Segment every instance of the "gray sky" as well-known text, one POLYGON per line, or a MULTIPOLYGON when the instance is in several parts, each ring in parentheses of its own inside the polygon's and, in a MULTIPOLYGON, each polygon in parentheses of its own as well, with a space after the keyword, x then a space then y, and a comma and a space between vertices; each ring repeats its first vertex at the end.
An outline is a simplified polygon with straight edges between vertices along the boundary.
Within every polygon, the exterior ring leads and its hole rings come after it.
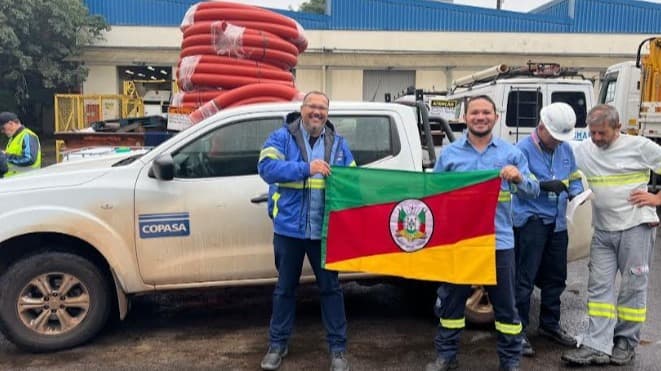
MULTIPOLYGON (((300 3, 304 2, 304 0, 244 0, 239 2, 266 7, 286 9, 290 6, 295 10, 297 9, 300 3)), ((504 0, 503 5, 503 9, 508 10, 526 12, 543 4, 549 2, 549 0, 528 0, 524 1, 518 0, 504 0)), ((496 0, 455 0, 454 3, 457 4, 477 6, 491 8, 495 8, 496 0)), ((650 2, 661 3, 661 0, 647 0, 650 2)))

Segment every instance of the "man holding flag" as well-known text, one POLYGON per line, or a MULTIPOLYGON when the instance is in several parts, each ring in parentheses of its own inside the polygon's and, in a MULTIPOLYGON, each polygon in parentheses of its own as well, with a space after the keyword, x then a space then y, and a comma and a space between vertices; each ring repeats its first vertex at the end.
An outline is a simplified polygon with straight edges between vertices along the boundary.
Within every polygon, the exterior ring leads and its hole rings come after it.
POLYGON ((269 185, 268 209, 274 225, 274 246, 275 264, 278 271, 278 279, 273 295, 273 309, 269 331, 269 348, 261 363, 261 368, 265 370, 277 370, 288 351, 288 341, 292 331, 295 317, 296 297, 295 292, 299 282, 303 261, 306 255, 315 275, 321 298, 322 320, 326 329, 331 359, 330 371, 349 371, 349 364, 345 357, 346 345, 346 321, 343 296, 337 272, 323 269, 321 265, 321 233, 325 204, 324 194, 325 179, 331 172, 331 165, 356 166, 346 141, 336 133, 333 125, 327 120, 329 100, 325 93, 314 91, 306 94, 303 100, 300 117, 285 125, 271 134, 263 146, 258 163, 259 174, 269 185))
MULTIPOLYGON (((492 131, 498 118, 495 104, 491 98, 485 95, 471 97, 466 103, 464 112, 468 130, 467 134, 444 149, 437 162, 434 170, 438 172, 461 172, 478 170, 499 169, 502 180, 495 220, 496 246, 496 270, 497 284, 485 287, 493 304, 496 320, 495 325, 498 333, 497 348, 500 361, 500 370, 519 370, 521 351, 521 337, 522 327, 515 304, 515 293, 514 289, 515 269, 513 226, 511 204, 511 193, 524 197, 536 197, 539 193, 539 184, 529 172, 527 162, 520 150, 508 143, 493 136, 492 131)), ((437 356, 434 362, 427 364, 426 371, 442 371, 455 369, 459 366, 456 358, 461 330, 465 327, 465 303, 472 289, 470 285, 461 285, 445 283, 439 295, 440 306, 438 310, 440 322, 435 341, 437 356)))

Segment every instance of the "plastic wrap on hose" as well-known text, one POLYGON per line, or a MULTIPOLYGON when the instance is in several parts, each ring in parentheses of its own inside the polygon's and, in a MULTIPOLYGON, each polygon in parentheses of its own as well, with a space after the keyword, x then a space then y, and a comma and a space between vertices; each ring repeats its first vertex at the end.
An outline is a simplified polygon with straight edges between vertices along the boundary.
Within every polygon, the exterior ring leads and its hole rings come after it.
POLYGON ((272 30, 280 30, 286 34, 281 35, 277 32, 272 32, 295 44, 299 51, 301 52, 307 48, 307 40, 303 29, 299 23, 292 19, 283 15, 257 7, 229 2, 221 1, 213 1, 209 2, 197 3, 189 8, 185 15, 180 28, 184 32, 184 36, 187 36, 186 31, 197 24, 203 22, 222 20, 230 21, 234 24, 248 28, 263 29, 255 24, 262 24, 266 27, 272 30), (252 23, 252 25, 240 24, 244 22, 252 23), (277 25, 277 27, 272 27, 269 25, 277 25))
MULTIPOLYGON (((282 69, 275 66, 269 64, 250 60, 240 59, 230 57, 226 56, 210 55, 195 55, 200 58, 198 64, 203 65, 232 66, 237 66, 253 68, 262 70, 283 71, 282 69)), ((179 63, 181 63, 182 57, 179 63)))
POLYGON ((276 70, 268 69, 264 69, 254 66, 245 66, 205 63, 200 63, 198 60, 193 71, 185 71, 185 73, 177 73, 177 78, 190 80, 191 76, 198 73, 209 74, 235 76, 244 76, 258 78, 263 78, 293 83, 294 79, 293 73, 277 69, 276 70))
MULTIPOLYGON (((260 48, 244 46, 241 58, 249 59, 254 61, 271 64, 285 70, 287 70, 295 66, 297 62, 297 56, 276 50, 267 48, 260 48)), ((183 49, 180 54, 182 58, 187 56, 200 55, 219 55, 217 50, 212 46, 193 45, 183 49)))
POLYGON ((189 8, 180 25, 184 35, 177 72, 177 83, 182 92, 172 99, 172 106, 198 108, 191 115, 192 122, 197 123, 223 109, 247 104, 298 100, 303 95, 295 87, 291 69, 298 63, 298 55, 306 49, 307 43, 303 29, 297 22, 281 14, 253 6, 223 1, 212 1, 195 4, 189 8))
MULTIPOLYGON (((245 85, 256 84, 280 84, 284 86, 294 86, 293 82, 270 79, 236 75, 226 75, 210 74, 196 73, 191 76, 190 83, 196 89, 205 88, 203 89, 208 89, 221 86, 225 89, 231 89, 240 87, 245 85)), ((180 84, 179 86, 183 91, 183 87, 180 84)))
POLYGON ((192 124, 194 125, 202 121, 207 118, 212 116, 220 110, 220 109, 216 104, 214 100, 211 100, 206 103, 198 108, 193 112, 189 116, 192 124))
POLYGON ((179 107, 183 106, 184 102, 184 93, 180 92, 173 94, 170 104, 174 107, 179 107))
POLYGON ((190 118, 193 124, 195 124, 225 108, 237 106, 240 101, 253 103, 264 102, 283 101, 292 101, 301 99, 301 93, 294 87, 277 84, 272 84, 264 83, 262 84, 255 84, 247 85, 225 92, 202 106, 191 114, 190 118), (256 100, 259 96, 261 100, 256 100))
POLYGON ((216 50, 216 54, 221 55, 235 55, 243 59, 242 42, 242 37, 245 31, 244 27, 221 23, 221 27, 212 28, 211 41, 212 44, 216 50))
MULTIPOLYGON (((298 23, 293 27, 265 22, 255 21, 231 20, 231 23, 235 25, 244 27, 249 30, 265 32, 279 37, 283 40, 295 45, 299 52, 303 52, 307 47, 307 41, 301 27, 298 23)), ((193 35, 206 34, 211 34, 211 27, 215 27, 214 23, 225 22, 227 21, 202 21, 194 24, 184 30, 184 39, 193 35)))
POLYGON ((201 57, 198 55, 193 55, 182 58, 179 64, 177 71, 177 76, 178 84, 181 89, 185 91, 191 90, 193 87, 192 83, 191 78, 198 64, 201 57))
MULTIPOLYGON (((208 2, 202 2, 200 3, 196 3, 189 7, 184 16, 179 29, 184 30, 195 23, 195 13, 199 8, 203 9, 209 7, 208 2)), ((254 6, 222 1, 213 1, 212 8, 223 9, 251 9, 249 10, 260 9, 254 7, 254 6)))
POLYGON ((185 48, 196 45, 206 46, 211 45, 221 52, 216 54, 228 54, 245 46, 249 46, 259 48, 268 48, 277 50, 297 56, 300 52, 295 45, 279 36, 268 31, 251 29, 231 23, 223 21, 216 21, 206 28, 206 32, 195 33, 183 36, 182 48, 185 48))

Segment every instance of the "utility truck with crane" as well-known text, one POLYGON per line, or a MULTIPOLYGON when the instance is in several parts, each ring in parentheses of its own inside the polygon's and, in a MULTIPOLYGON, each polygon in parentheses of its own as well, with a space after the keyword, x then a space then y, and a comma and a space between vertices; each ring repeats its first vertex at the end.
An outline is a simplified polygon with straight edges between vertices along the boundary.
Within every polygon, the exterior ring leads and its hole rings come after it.
POLYGON ((623 131, 648 137, 661 144, 661 37, 652 37, 642 41, 638 46, 636 60, 619 63, 611 66, 605 72, 599 95, 599 102, 612 105, 618 110, 623 131))

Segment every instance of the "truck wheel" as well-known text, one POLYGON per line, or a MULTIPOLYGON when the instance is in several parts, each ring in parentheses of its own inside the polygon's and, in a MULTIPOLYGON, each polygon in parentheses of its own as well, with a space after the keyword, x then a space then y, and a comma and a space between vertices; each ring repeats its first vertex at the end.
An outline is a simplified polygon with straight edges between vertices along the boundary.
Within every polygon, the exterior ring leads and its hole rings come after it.
POLYGON ((465 313, 466 320, 471 323, 478 325, 481 325, 493 323, 495 319, 493 308, 486 291, 482 286, 474 286, 471 296, 466 300, 465 313))
POLYGON ((7 338, 20 348, 34 352, 54 351, 75 346, 87 341, 99 332, 109 317, 111 303, 109 282, 98 268, 86 259, 74 254, 62 252, 47 252, 28 257, 13 264, 0 278, 0 328, 7 338))

